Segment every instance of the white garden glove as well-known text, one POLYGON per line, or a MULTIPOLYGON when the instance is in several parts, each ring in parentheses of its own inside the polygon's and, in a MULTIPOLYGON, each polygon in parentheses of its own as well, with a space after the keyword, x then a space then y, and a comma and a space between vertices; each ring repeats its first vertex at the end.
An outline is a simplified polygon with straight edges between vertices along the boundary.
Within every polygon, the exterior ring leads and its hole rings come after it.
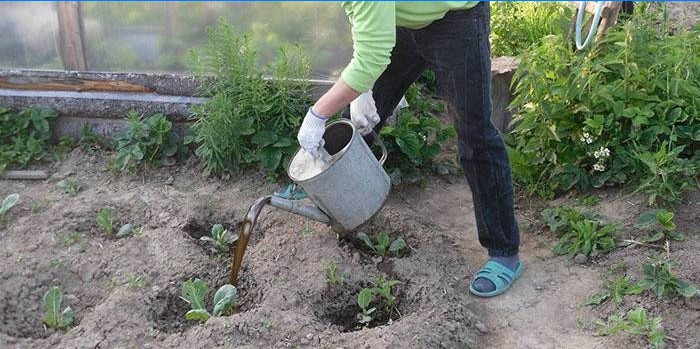
POLYGON ((350 103, 350 110, 351 120, 362 136, 369 134, 376 125, 380 122, 380 118, 377 112, 375 102, 372 96, 372 91, 370 91, 363 93, 350 103))
POLYGON ((321 157, 320 149, 323 145, 323 141, 322 137, 325 131, 325 123, 327 119, 313 112, 310 107, 303 121, 298 133, 297 138, 301 147, 315 157, 321 157))

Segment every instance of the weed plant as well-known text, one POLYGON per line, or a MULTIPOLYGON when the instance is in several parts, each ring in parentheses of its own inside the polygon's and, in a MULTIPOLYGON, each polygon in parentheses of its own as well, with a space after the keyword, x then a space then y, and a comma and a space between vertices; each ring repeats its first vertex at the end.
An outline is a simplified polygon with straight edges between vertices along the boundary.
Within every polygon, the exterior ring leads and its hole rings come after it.
POLYGON ((345 277, 342 272, 338 272, 338 266, 336 262, 332 262, 327 266, 326 273, 327 284, 330 286, 338 286, 343 287, 345 283, 345 277))
POLYGON ((644 231, 647 232, 647 236, 642 239, 645 242, 655 242, 663 239, 682 240, 686 237, 683 234, 675 231, 674 213, 663 209, 657 209, 645 212, 640 215, 635 223, 635 227, 644 231))
POLYGON ((67 195, 71 197, 75 197, 81 189, 81 185, 76 181, 72 179, 67 178, 62 180, 57 183, 57 186, 64 191, 67 195))
POLYGON ((558 36, 550 36, 524 54, 514 80, 516 96, 511 105, 515 112, 513 122, 514 128, 508 139, 512 168, 516 182, 528 193, 535 193, 546 198, 573 188, 583 189, 636 182, 637 191, 648 194, 650 203, 679 201, 683 191, 697 186, 696 178, 700 172, 700 56, 689 52, 700 52, 700 28, 672 34, 654 23, 660 19, 645 6, 639 5, 628 22, 611 28, 604 37, 588 50, 573 52, 569 42, 558 36))
POLYGON ((572 207, 563 206, 554 208, 547 209, 542 212, 543 221, 549 226, 550 231, 557 233, 561 237, 552 250, 557 254, 565 254, 573 256, 579 253, 588 256, 593 256, 610 251, 616 247, 615 234, 618 228, 615 224, 603 224, 596 215, 590 214, 585 214, 579 210, 572 207))
POLYGON ((433 170, 440 174, 447 174, 454 173, 456 167, 451 160, 436 161, 438 156, 445 144, 456 136, 456 131, 452 125, 446 125, 437 117, 443 110, 442 104, 429 98, 422 84, 416 83, 406 93, 406 98, 410 106, 400 111, 395 124, 383 127, 380 134, 387 148, 388 156, 385 166, 394 186, 404 183, 413 184, 425 181, 424 173, 433 170))
POLYGON ((211 97, 205 104, 193 108, 195 120, 185 141, 196 146, 195 154, 204 162, 205 172, 223 176, 231 175, 258 164, 273 177, 282 172, 297 147, 295 136, 301 121, 311 103, 309 78, 311 63, 298 45, 281 48, 277 62, 267 66, 262 65, 249 37, 236 33, 231 25, 222 18, 216 26, 208 29, 208 41, 200 50, 192 51, 191 64, 196 74, 206 79, 202 93, 211 97), (208 80, 214 74, 215 80, 208 80))
POLYGON ((53 111, 49 109, 28 108, 16 113, 4 108, 0 108, 0 173, 10 166, 24 167, 31 161, 44 159, 51 155, 50 149, 48 146, 48 142, 51 137, 50 123, 56 118, 57 114, 53 111))
POLYGON ((631 310, 623 317, 616 315, 609 315, 607 322, 597 321, 599 335, 614 335, 623 332, 646 337, 649 345, 654 348, 662 348, 666 335, 661 324, 663 319, 661 317, 649 318, 645 308, 640 307, 631 310))
POLYGON ((692 284, 676 276, 672 271, 672 267, 676 266, 677 262, 668 257, 661 259, 653 255, 648 257, 649 263, 642 264, 643 278, 639 284, 644 290, 649 290, 660 298, 671 298, 679 295, 685 297, 694 297, 698 292, 697 288, 692 284))
POLYGON ((134 173, 139 171, 148 165, 172 165, 175 161, 175 156, 178 151, 178 142, 175 135, 171 132, 172 124, 163 114, 159 113, 146 117, 141 116, 135 112, 128 113, 129 127, 115 137, 117 154, 113 161, 116 169, 122 172, 129 172, 134 173))
POLYGON ((598 305, 608 300, 612 300, 615 304, 622 304, 626 295, 637 295, 643 292, 643 287, 636 283, 628 276, 616 268, 612 267, 608 272, 603 285, 604 291, 593 295, 584 302, 585 305, 598 305))
POLYGON ((557 35, 562 36, 566 33, 573 14, 573 9, 570 5, 554 2, 549 3, 537 2, 492 2, 491 7, 491 51, 494 56, 516 56, 534 44, 538 44, 543 37, 550 35, 557 35))

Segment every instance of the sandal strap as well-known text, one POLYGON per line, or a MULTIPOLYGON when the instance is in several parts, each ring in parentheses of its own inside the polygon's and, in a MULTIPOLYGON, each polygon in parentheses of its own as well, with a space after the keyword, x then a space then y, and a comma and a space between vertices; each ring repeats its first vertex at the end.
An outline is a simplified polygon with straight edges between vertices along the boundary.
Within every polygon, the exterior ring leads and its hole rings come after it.
POLYGON ((517 277, 516 273, 508 268, 497 262, 489 260, 474 276, 474 280, 481 277, 489 280, 494 283, 497 290, 505 288, 518 278, 517 277))

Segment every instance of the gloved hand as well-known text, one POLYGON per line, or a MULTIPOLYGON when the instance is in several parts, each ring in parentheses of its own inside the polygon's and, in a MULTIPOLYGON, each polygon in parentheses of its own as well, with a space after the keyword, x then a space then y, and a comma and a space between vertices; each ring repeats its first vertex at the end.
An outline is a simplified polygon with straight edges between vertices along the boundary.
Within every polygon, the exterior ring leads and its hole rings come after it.
POLYGON ((320 149, 323 145, 323 141, 322 137, 325 131, 325 122, 328 119, 314 113, 310 107, 303 121, 298 133, 297 138, 301 147, 315 157, 321 157, 320 149))
POLYGON ((375 102, 372 96, 372 91, 370 91, 363 93, 350 103, 350 109, 351 121, 363 136, 371 132, 374 127, 380 122, 380 118, 377 112, 375 102))

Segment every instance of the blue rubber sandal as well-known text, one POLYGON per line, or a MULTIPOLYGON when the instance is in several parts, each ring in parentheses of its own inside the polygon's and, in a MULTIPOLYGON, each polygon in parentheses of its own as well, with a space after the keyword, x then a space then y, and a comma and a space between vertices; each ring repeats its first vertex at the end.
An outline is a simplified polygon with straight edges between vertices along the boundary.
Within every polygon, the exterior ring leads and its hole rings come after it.
POLYGON ((469 286, 470 293, 480 297, 493 297, 501 294, 508 290, 513 283, 522 275, 523 269, 523 263, 519 262, 515 271, 513 271, 499 263, 495 261, 490 260, 474 275, 469 286), (495 290, 488 292, 482 292, 478 291, 473 287, 474 281, 478 278, 484 278, 490 280, 496 286, 495 290))
POLYGON ((273 193, 274 196, 290 200, 301 200, 307 198, 307 196, 303 189, 295 183, 290 184, 282 187, 273 193))

